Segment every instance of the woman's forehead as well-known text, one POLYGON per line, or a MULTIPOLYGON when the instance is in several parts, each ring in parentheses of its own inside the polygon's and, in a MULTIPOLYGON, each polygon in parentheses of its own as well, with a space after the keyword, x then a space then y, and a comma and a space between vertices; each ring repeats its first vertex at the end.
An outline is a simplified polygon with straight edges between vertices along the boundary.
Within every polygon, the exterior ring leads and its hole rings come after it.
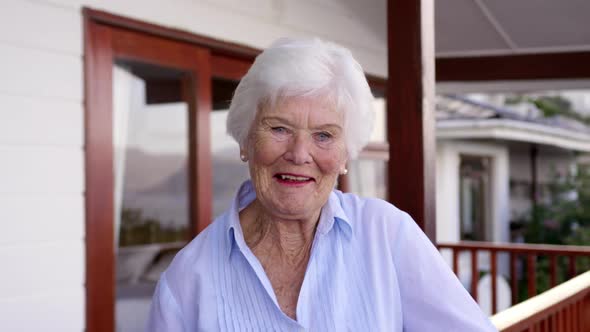
POLYGON ((259 114, 263 117, 271 116, 288 119, 296 119, 302 117, 312 120, 330 121, 339 124, 341 123, 343 118, 342 113, 338 111, 336 105, 330 98, 315 96, 313 97, 294 97, 280 98, 272 105, 265 105, 259 110, 259 114))

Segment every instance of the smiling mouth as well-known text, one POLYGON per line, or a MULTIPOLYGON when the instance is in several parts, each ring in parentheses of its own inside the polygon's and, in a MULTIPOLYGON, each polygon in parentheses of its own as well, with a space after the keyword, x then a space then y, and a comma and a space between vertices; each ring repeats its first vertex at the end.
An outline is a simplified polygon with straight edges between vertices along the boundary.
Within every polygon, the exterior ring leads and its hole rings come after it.
POLYGON ((290 183, 295 184, 299 183, 302 184, 312 182, 316 180, 312 178, 299 175, 287 174, 276 174, 274 177, 281 182, 286 183, 290 183))

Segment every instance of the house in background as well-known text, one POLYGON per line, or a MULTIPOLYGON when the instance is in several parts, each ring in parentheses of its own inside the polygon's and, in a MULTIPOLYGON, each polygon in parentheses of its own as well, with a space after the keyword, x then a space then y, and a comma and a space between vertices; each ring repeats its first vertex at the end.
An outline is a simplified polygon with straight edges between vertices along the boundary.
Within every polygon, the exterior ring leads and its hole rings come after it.
MULTIPOLYGON (((510 235, 510 222, 525 219, 533 206, 547 200, 549 183, 556 180, 555 173, 565 174, 573 170, 580 154, 590 153, 590 127, 579 121, 562 117, 546 118, 532 103, 512 106, 496 106, 490 101, 478 101, 467 96, 441 95, 437 98, 436 110, 437 124, 437 220, 446 220, 437 224, 437 241, 449 242, 462 240, 510 242, 514 240, 510 235)), ((498 104, 498 95, 493 102, 498 104)))
MULTIPOLYGON (((510 231, 516 226, 522 227, 521 221, 530 217, 532 206, 549 200, 548 185, 555 180, 555 173, 564 174, 574 171, 577 162, 590 152, 590 127, 577 120, 561 116, 546 118, 534 105, 527 103, 505 106, 505 100, 511 93, 469 94, 442 94, 436 96, 436 215, 437 219, 436 240, 442 243, 454 243, 460 241, 507 242, 522 242, 519 233, 510 231)), ((370 144, 357 160, 350 163, 349 190, 364 195, 386 198, 386 183, 382 179, 387 176, 388 148, 384 141, 384 100, 378 97, 375 106, 377 113, 377 124, 370 144)), ((504 304, 503 309, 510 305, 509 268, 507 258, 500 259, 498 284, 502 282, 504 291, 499 296, 504 304)), ((459 258, 458 267, 460 279, 468 289, 471 282, 471 252, 462 252, 459 258)), ((482 251, 479 255, 478 271, 483 274, 490 274, 490 257, 488 252, 482 251)), ((491 314, 488 295, 479 301, 485 311, 491 314)), ((451 252, 443 252, 445 259, 452 265, 451 252)), ((579 91, 573 98, 586 96, 586 91, 579 91)), ((588 104, 579 103, 582 111, 590 108, 588 104)), ((485 277, 478 282, 483 284, 490 281, 485 277)))
MULTIPOLYGON (((178 239, 185 240, 205 227, 228 194, 225 187, 218 190, 215 183, 221 171, 233 174, 231 147, 215 140, 230 93, 258 51, 280 36, 317 36, 349 47, 367 72, 372 87, 389 100, 384 118, 391 157, 405 161, 388 164, 386 193, 397 205, 410 212, 434 241, 436 232, 434 145, 434 64, 436 55, 437 87, 449 92, 486 91, 492 85, 510 89, 511 84, 531 86, 522 79, 562 79, 541 83, 556 89, 589 86, 590 38, 585 32, 590 5, 584 1, 561 3, 530 1, 514 2, 437 0, 435 16, 433 1, 323 0, 188 1, 4 0, 0 12, 0 73, 0 219, 0 261, 5 263, 0 285, 0 329, 24 331, 102 331, 130 330, 143 324, 138 315, 115 314, 146 307, 145 297, 158 273, 148 269, 139 276, 121 267, 145 263, 133 255, 134 244, 143 243, 140 252, 158 252, 154 268, 158 271, 178 239), (157 208, 163 199, 179 202, 182 212, 157 208), (154 208, 138 214, 137 204, 154 208), (171 175, 184 172, 189 183, 171 175), (135 181, 144 173, 152 182, 135 181), (179 142, 174 138, 180 131, 186 139, 179 142)), ((473 160, 473 167, 481 167, 482 161, 473 160)), ((370 147, 364 154, 374 155, 370 147)))

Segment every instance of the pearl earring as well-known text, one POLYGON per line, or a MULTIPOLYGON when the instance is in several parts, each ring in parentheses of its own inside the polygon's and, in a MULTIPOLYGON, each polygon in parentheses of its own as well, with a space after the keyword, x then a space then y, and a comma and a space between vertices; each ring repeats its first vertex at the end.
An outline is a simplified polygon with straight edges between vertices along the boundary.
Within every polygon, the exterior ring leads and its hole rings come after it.
POLYGON ((345 168, 341 171, 341 175, 346 175, 348 172, 349 171, 345 168))
POLYGON ((247 160, 247 158, 245 154, 243 153, 240 154, 240 159, 244 162, 248 161, 247 160))

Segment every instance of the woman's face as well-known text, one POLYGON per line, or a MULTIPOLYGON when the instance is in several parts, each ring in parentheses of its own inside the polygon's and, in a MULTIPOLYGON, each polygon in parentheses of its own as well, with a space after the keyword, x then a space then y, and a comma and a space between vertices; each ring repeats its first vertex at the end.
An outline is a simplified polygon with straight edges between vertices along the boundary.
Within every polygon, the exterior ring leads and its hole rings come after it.
POLYGON ((300 97, 279 100, 274 107, 264 107, 259 110, 250 133, 247 150, 243 151, 249 160, 250 173, 258 199, 264 209, 273 216, 285 219, 303 219, 315 216, 326 202, 339 174, 345 167, 347 156, 345 143, 343 114, 337 111, 333 105, 320 98, 313 99, 300 97))

